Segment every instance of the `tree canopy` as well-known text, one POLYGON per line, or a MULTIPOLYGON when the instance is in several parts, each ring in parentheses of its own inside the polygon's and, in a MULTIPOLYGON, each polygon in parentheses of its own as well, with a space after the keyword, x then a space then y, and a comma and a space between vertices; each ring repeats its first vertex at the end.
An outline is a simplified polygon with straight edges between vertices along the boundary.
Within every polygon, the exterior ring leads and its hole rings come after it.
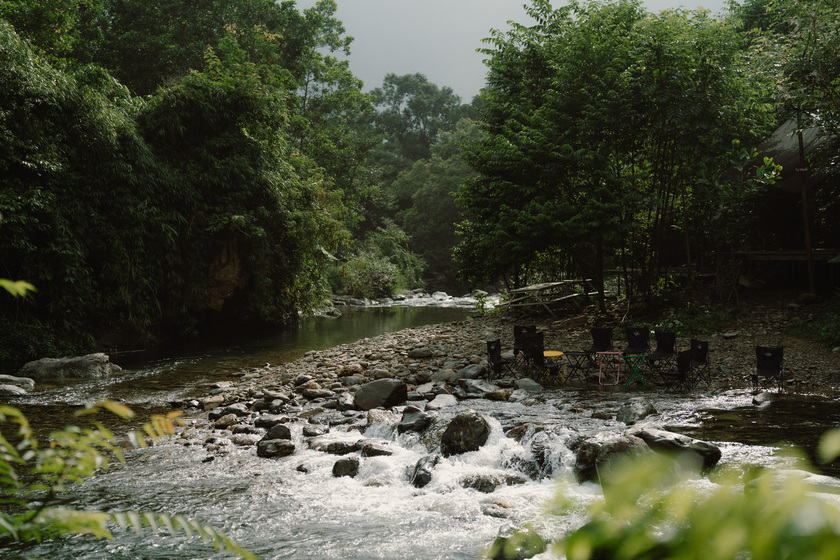
POLYGON ((488 68, 486 88, 470 104, 420 74, 386 74, 381 85, 366 92, 347 62, 353 45, 329 0, 301 11, 292 0, 6 0, 0 12, 0 276, 38 288, 22 297, 0 299, 0 359, 19 359, 193 337, 215 325, 268 327, 285 324, 323 303, 329 293, 383 296, 401 288, 527 283, 573 276, 593 277, 604 296, 609 276, 619 270, 627 290, 651 298, 668 270, 679 264, 704 265, 721 252, 750 244, 762 194, 773 188, 778 169, 753 149, 777 125, 795 115, 800 127, 818 127, 824 149, 810 162, 829 182, 813 198, 815 222, 826 235, 839 236, 836 169, 838 121, 837 6, 822 1, 748 0, 716 18, 703 10, 648 13, 639 1, 574 2, 555 10, 547 0, 533 0, 527 10, 534 23, 491 32, 483 50, 488 68), (455 272, 468 284, 453 283, 455 272))
POLYGON ((607 268, 633 268, 650 279, 639 286, 647 288, 656 268, 695 257, 686 253, 703 250, 704 210, 714 193, 698 192, 696 180, 708 166, 720 167, 720 159, 735 138, 754 144, 775 125, 770 88, 747 71, 749 60, 742 37, 730 22, 710 18, 706 12, 666 11, 652 16, 635 0, 623 0, 609 4, 573 2, 555 11, 548 2, 535 1, 528 11, 538 24, 530 27, 516 25, 507 33, 496 32, 488 41, 488 85, 483 94, 481 118, 485 128, 484 138, 474 144, 464 157, 479 174, 459 190, 458 201, 466 219, 459 227, 464 237, 456 252, 466 276, 480 282, 502 275, 515 285, 546 273, 544 263, 550 263, 554 275, 568 274, 595 278, 603 292, 603 271, 607 268), (685 243, 681 249, 671 232, 681 230, 685 243))

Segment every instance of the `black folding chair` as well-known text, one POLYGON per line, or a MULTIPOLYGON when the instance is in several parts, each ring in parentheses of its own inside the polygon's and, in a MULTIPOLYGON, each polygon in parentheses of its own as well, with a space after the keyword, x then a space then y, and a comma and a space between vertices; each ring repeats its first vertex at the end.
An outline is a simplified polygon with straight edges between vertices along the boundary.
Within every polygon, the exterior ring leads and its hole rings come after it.
POLYGON ((773 384, 778 390, 782 388, 783 379, 782 378, 783 370, 782 366, 783 362, 783 347, 770 347, 756 346, 756 368, 751 377, 754 387, 767 387, 773 384))
POLYGON ((537 329, 536 325, 514 325, 513 330, 514 338, 513 353, 516 360, 516 368, 523 371, 528 368, 525 357, 526 343, 526 338, 530 335, 537 334, 537 329))
POLYGON ((708 356, 709 352, 709 342, 692 338, 690 342, 691 360, 691 374, 696 381, 703 381, 707 386, 711 386, 711 369, 708 356))
POLYGON ((527 335, 524 340, 526 348, 525 351, 529 377, 541 383, 546 384, 553 383, 554 381, 565 382, 565 377, 564 377, 559 363, 551 362, 545 359, 544 333, 538 332, 538 333, 527 335))
POLYGON ((675 349, 676 341, 676 333, 656 330, 654 332, 656 343, 656 347, 653 353, 648 356, 647 362, 651 372, 661 377, 662 373, 666 372, 672 368, 677 354, 675 349))
POLYGON ((596 327, 591 329, 590 332, 593 342, 592 346, 588 351, 592 354, 598 352, 613 351, 612 333, 612 328, 607 327, 605 328, 600 328, 596 327))
POLYGON ((646 327, 628 327, 625 331, 628 345, 623 351, 623 355, 645 355, 649 353, 650 349, 650 344, 649 340, 650 336, 650 330, 646 327))
POLYGON ((503 358, 501 355, 501 344, 499 339, 491 341, 487 341, 488 362, 489 362, 491 371, 489 377, 492 379, 500 376, 504 372, 512 373, 512 368, 516 361, 515 359, 509 358, 503 358))
POLYGON ((695 379, 691 374, 691 350, 685 350, 679 352, 676 357, 676 366, 660 372, 663 381, 667 390, 676 389, 680 389, 686 391, 692 391, 695 379))

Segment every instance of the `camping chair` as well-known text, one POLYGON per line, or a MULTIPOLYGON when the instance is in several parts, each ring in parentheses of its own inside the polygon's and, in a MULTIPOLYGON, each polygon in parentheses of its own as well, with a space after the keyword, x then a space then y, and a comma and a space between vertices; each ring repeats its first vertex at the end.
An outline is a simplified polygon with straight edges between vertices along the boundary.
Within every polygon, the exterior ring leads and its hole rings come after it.
POLYGON ((756 368, 754 372, 751 376, 754 388, 760 386, 765 387, 774 384, 778 389, 782 389, 782 377, 783 347, 770 347, 756 346, 756 368))
POLYGON ((544 333, 540 332, 526 336, 524 340, 526 348, 525 353, 526 362, 528 366, 529 377, 543 384, 550 383, 557 379, 562 383, 566 380, 561 371, 560 364, 548 361, 545 359, 544 333))
POLYGON ((579 351, 569 351, 563 352, 568 364, 567 371, 567 379, 577 378, 584 382, 585 380, 585 371, 589 370, 595 367, 594 353, 598 351, 607 351, 612 350, 612 328, 592 328, 590 332, 593 342, 592 346, 588 349, 579 351))
POLYGON ((676 356, 676 367, 671 367, 666 370, 661 370, 661 377, 667 390, 676 389, 681 389, 687 391, 691 391, 694 384, 694 379, 691 374, 691 350, 685 350, 679 352, 676 356))
POLYGON ((655 330, 656 347, 653 353, 649 355, 647 360, 648 366, 652 372, 660 376, 672 368, 677 354, 675 350, 676 340, 676 333, 655 330))
POLYGON ((691 359, 691 374, 695 381, 700 380, 704 381, 707 386, 711 385, 711 370, 708 358, 709 346, 709 342, 696 339, 691 339, 690 343, 691 359))
POLYGON ((493 378, 501 375, 505 370, 509 373, 513 373, 511 367, 515 364, 516 360, 512 358, 503 358, 501 355, 501 344, 499 339, 487 342, 488 361, 491 367, 490 378, 493 378))
POLYGON ((607 327, 605 328, 592 328, 590 332, 593 342, 593 346, 587 351, 591 354, 604 351, 612 351, 613 347, 612 338, 612 328, 607 327))
POLYGON ((632 380, 637 379, 644 385, 647 385, 639 370, 641 365, 643 364, 650 350, 649 337, 650 339, 650 331, 648 327, 629 327, 625 329, 628 345, 622 353, 622 357, 630 370, 630 374, 627 383, 628 387, 632 380))
POLYGON ((650 332, 647 327, 629 327, 625 329, 628 345, 623 352, 624 355, 637 355, 646 354, 649 352, 650 348, 649 340, 650 332))
POLYGON ((532 335, 537 333, 537 329, 536 325, 515 325, 513 328, 514 341, 513 350, 514 357, 516 360, 516 369, 527 369, 527 364, 525 359, 526 339, 528 335, 532 335))

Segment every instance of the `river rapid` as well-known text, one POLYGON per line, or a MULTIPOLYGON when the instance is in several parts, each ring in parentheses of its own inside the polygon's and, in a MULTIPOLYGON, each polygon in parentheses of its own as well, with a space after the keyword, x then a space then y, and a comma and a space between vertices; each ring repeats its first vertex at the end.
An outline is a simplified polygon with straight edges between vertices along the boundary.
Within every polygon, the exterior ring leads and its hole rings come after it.
MULTIPOLYGON (((546 538, 559 538, 585 523, 587 506, 603 499, 597 484, 573 482, 574 453, 568 448, 577 436, 626 428, 614 415, 628 397, 626 389, 564 386, 518 402, 494 402, 482 399, 465 400, 438 413, 447 419, 469 409, 482 414, 491 423, 491 437, 480 450, 441 460, 430 483, 420 490, 409 483, 410 469, 431 451, 417 433, 397 434, 398 415, 387 414, 335 436, 352 441, 364 438, 388 442, 394 455, 363 458, 358 476, 335 478, 331 470, 338 457, 308 448, 301 423, 291 425, 296 454, 282 459, 257 458, 254 447, 233 446, 224 454, 208 454, 206 447, 173 440, 128 454, 128 460, 74 488, 63 498, 68 506, 109 511, 144 510, 183 514, 214 526, 263 559, 475 559, 496 537, 512 527, 533 526, 546 538), (520 484, 501 485, 488 494, 464 484, 465 480, 481 476, 517 478, 520 484), (517 440, 505 436, 506 430, 524 423, 550 424, 553 429, 517 440), (535 439, 541 436, 551 453, 534 463, 535 439), (559 514, 551 505, 560 492, 568 505, 559 514)), ((167 410, 170 404, 207 392, 208 383, 228 378, 232 371, 298 359, 304 352, 411 326, 464 319, 471 309, 455 305, 449 308, 372 308, 349 311, 340 319, 317 319, 299 330, 259 341, 142 362, 125 375, 105 381, 68 383, 41 388, 14 404, 46 424, 63 422, 77 405, 107 397, 121 399, 145 414, 167 410)), ((794 466, 787 452, 793 444, 811 450, 821 432, 840 423, 835 399, 819 395, 781 396, 761 406, 754 405, 751 391, 740 390, 675 396, 654 391, 630 391, 654 404, 658 426, 714 443, 722 449, 721 466, 794 466)), ((87 537, 0 549, 0 558, 9 555, 60 559, 183 559, 228 558, 196 538, 117 531, 113 540, 102 541, 87 537)), ((696 484, 711 485, 706 478, 696 484)), ((536 558, 553 558, 547 553, 536 558)))

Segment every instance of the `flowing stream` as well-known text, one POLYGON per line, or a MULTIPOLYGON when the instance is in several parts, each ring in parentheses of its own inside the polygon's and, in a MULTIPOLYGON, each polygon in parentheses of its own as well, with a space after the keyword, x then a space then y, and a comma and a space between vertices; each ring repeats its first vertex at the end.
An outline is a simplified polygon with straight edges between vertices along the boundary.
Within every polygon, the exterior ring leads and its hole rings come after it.
MULTIPOLYGON (((430 451, 416 433, 396 434, 399 415, 387 415, 365 428, 332 435, 354 441, 363 437, 385 440, 396 450, 392 456, 364 457, 357 477, 333 478, 332 466, 339 457, 308 449, 299 423, 291 426, 298 452, 281 460, 258 459, 254 447, 230 446, 231 452, 212 457, 203 446, 186 446, 172 441, 129 453, 128 461, 72 489, 65 498, 67 506, 114 511, 154 511, 184 514, 213 526, 264 559, 474 559, 498 535, 510 527, 532 524, 546 537, 559 537, 585 523, 585 506, 601 499, 599 486, 570 482, 575 455, 568 446, 576 436, 625 427, 611 418, 627 398, 626 390, 602 390, 595 386, 548 390, 539 400, 512 404, 470 399, 440 413, 449 416, 472 409, 488 417, 493 429, 488 443, 478 451, 444 459, 435 469, 431 484, 419 490, 409 483, 410 469, 430 451), (545 476, 533 478, 535 434, 518 441, 504 436, 506 430, 526 422, 551 424, 555 428, 540 437, 548 437, 551 454, 537 463, 545 476), (523 482, 485 493, 463 484, 464 480, 480 476, 521 478, 523 482), (549 513, 551 502, 560 490, 563 479, 563 498, 575 505, 560 515, 549 513)), ((233 371, 296 359, 308 350, 323 348, 411 326, 463 319, 471 310, 465 307, 391 307, 348 310, 341 319, 312 319, 295 331, 244 344, 196 351, 187 355, 124 364, 131 372, 107 381, 80 381, 39 388, 29 396, 12 403, 24 409, 33 421, 61 425, 77 405, 106 397, 123 399, 134 409, 149 413, 166 410, 171 402, 206 393, 208 383, 225 378, 233 371)), ((716 394, 674 395, 645 391, 659 412, 657 421, 665 428, 715 443, 724 451, 721 464, 783 466, 793 464, 783 451, 793 444, 812 451, 819 434, 840 423, 840 408, 830 396, 782 396, 767 405, 755 406, 748 390, 716 394)), ((114 540, 104 541, 82 536, 59 542, 0 547, 0 557, 11 555, 57 559, 185 559, 229 558, 194 537, 116 531, 114 540)))

